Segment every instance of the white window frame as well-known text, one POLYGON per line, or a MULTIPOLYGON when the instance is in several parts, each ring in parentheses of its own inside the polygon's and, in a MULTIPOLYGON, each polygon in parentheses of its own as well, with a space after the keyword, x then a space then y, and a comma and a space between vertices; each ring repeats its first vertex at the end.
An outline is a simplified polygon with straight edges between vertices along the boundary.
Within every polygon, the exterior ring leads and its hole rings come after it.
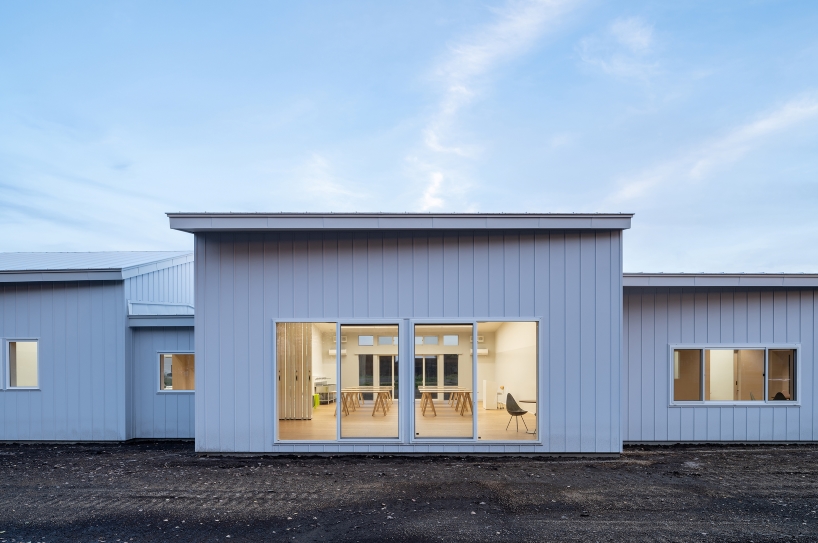
POLYGON ((7 338, 3 340, 3 383, 0 389, 10 391, 25 391, 30 390, 37 391, 41 390, 41 378, 39 337, 15 337, 11 338, 7 338), (37 343, 37 359, 36 363, 37 371, 37 387, 24 387, 18 386, 12 387, 10 384, 10 342, 33 342, 37 343))
POLYGON ((707 343, 687 343, 685 344, 669 344, 667 354, 669 407, 702 407, 746 406, 765 407, 801 407, 801 369, 802 363, 800 343, 721 344, 707 343), (730 400, 704 400, 705 381, 704 350, 764 350, 764 401, 730 400), (781 400, 773 401, 768 399, 769 350, 791 350, 796 351, 795 376, 795 400, 781 400), (700 390, 702 400, 682 401, 674 401, 674 358, 673 354, 675 350, 701 350, 700 369, 700 390))
MULTIPOLYGON (((157 385, 157 394, 195 394, 195 378, 194 381, 194 390, 170 390, 162 389, 162 378, 161 363, 159 366, 160 371, 158 376, 157 385)), ((170 349, 170 350, 157 350, 154 360, 158 360, 159 357, 163 355, 188 354, 194 355, 194 373, 195 371, 195 351, 185 350, 170 349)))

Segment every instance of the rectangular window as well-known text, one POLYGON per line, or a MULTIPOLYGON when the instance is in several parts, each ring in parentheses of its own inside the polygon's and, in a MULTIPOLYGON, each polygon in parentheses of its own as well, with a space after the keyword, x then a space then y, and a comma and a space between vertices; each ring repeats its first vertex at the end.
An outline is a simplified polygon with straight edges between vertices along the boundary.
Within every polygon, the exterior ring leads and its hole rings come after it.
POLYGON ((674 401, 697 401, 701 400, 701 358, 702 354, 701 350, 695 349, 680 349, 674 351, 674 401))
POLYGON ((796 353, 796 349, 769 349, 768 400, 777 401, 795 400, 795 375, 796 353))
POLYGON ((9 388, 38 388, 38 345, 37 341, 31 340, 25 341, 8 341, 8 378, 9 388))
POLYGON ((477 390, 476 403, 478 439, 482 441, 529 441, 537 439, 538 387, 538 322, 480 322, 477 327, 478 343, 476 347, 477 361, 477 390))
POLYGON ((673 401, 738 402, 795 401, 796 349, 781 349, 760 347, 744 348, 727 348, 686 348, 674 349, 672 353, 672 367, 673 401))
POLYGON ((455 346, 459 345, 459 336, 457 335, 444 335, 443 338, 443 345, 446 346, 455 346))
POLYGON ((337 373, 337 357, 347 358, 346 351, 355 348, 346 342, 346 336, 342 336, 339 346, 336 337, 336 322, 278 322, 276 326, 276 396, 279 440, 303 441, 329 441, 337 439, 336 421, 338 400, 337 373))
POLYGON ((469 348, 465 339, 473 333, 473 324, 430 325, 416 324, 414 330, 416 340, 414 352, 415 370, 415 380, 414 433, 417 438, 474 438, 473 424, 474 417, 473 364, 469 348), (441 336, 445 338, 463 336, 463 342, 458 341, 441 344, 439 340, 441 336))
POLYGON ((160 391, 193 391, 195 383, 195 367, 193 354, 184 354, 164 353, 159 355, 160 367, 160 391))
POLYGON ((347 347, 347 353, 340 356, 340 365, 339 410, 341 439, 399 438, 399 401, 396 393, 397 379, 394 373, 397 363, 399 327, 393 324, 381 325, 347 325, 341 324, 341 335, 357 335, 359 339, 357 347, 347 347))

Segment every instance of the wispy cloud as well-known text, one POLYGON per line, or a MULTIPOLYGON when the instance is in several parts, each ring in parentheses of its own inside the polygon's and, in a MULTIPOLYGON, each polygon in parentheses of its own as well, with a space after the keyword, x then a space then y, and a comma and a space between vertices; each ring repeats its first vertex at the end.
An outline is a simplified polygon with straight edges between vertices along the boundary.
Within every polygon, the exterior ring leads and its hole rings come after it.
POLYGON ((319 153, 313 152, 292 174, 291 190, 297 191, 292 195, 294 199, 304 201, 311 210, 356 209, 362 204, 364 191, 356 190, 352 183, 339 177, 335 172, 332 164, 328 158, 319 153))
POLYGON ((443 201, 439 195, 441 185, 443 181, 443 174, 440 172, 432 172, 430 176, 431 180, 425 191, 424 191, 421 210, 426 211, 433 209, 443 207, 443 201))
MULTIPOLYGON (((495 20, 451 44, 433 71, 433 78, 440 90, 439 102, 423 128, 423 139, 426 156, 424 162, 434 161, 434 157, 477 158, 480 149, 479 145, 465 143, 457 138, 454 127, 458 113, 478 100, 483 96, 493 73, 498 67, 528 52, 546 32, 552 28, 558 20, 578 2, 574 0, 511 0, 497 10, 495 20)), ((427 179, 428 186, 420 203, 424 209, 433 203, 435 207, 443 207, 445 203, 443 194, 449 191, 446 186, 448 179, 456 176, 448 176, 440 170, 432 173, 427 179)))
POLYGON ((704 179, 713 169, 739 160, 750 151, 766 142, 770 137, 798 124, 818 117, 818 94, 795 99, 749 123, 734 128, 725 135, 702 144, 691 152, 684 153, 657 165, 635 176, 620 180, 620 189, 609 199, 613 203, 627 201, 639 198, 662 185, 682 180, 693 181, 704 179))
POLYGON ((659 65, 655 57, 655 43, 653 26, 638 16, 614 19, 603 33, 583 38, 578 45, 578 53, 583 63, 613 76, 646 79, 657 72, 659 65))

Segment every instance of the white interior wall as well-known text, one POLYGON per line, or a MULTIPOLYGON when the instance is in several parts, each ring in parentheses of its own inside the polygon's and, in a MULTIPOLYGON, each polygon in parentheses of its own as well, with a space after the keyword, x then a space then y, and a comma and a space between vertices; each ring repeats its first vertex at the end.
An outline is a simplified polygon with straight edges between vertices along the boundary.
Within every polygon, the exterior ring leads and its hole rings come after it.
MULTIPOLYGON (((398 345, 378 345, 378 335, 385 335, 398 336, 397 326, 387 330, 375 328, 355 327, 349 327, 342 327, 341 336, 347 338, 346 343, 341 343, 341 349, 346 350, 346 354, 341 356, 341 369, 343 386, 357 386, 359 382, 359 355, 396 356, 398 355, 398 345), (364 346, 358 345, 358 335, 374 335, 374 346, 364 346)), ((373 377, 376 382, 379 375, 379 358, 375 356, 373 360, 373 377)))
POLYGON ((710 393, 709 400, 733 400, 734 396, 734 350, 713 349, 709 351, 710 361, 710 377, 709 381, 710 393))
MULTIPOLYGON (((510 393, 517 401, 525 399, 537 399, 536 377, 537 341, 537 324, 533 322, 506 322, 499 327, 495 336, 496 349, 495 360, 495 379, 499 386, 505 386, 505 393, 510 393)), ((536 413, 536 404, 520 404, 523 409, 536 413)))
POLYGON ((476 398, 478 402, 483 400, 483 380, 496 381, 496 368, 495 357, 496 351, 495 336, 495 332, 481 332, 478 324, 478 336, 482 336, 484 340, 482 343, 478 342, 477 349, 488 349, 488 355, 480 356, 477 357, 477 384, 478 388, 476 398))

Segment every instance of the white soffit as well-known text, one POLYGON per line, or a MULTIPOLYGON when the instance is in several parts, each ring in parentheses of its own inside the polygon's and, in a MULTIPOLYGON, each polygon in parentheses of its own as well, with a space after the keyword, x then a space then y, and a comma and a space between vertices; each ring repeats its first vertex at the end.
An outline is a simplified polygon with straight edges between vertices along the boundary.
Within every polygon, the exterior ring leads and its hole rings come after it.
POLYGON ((818 287, 818 274, 798 273, 623 273, 623 287, 629 287, 818 287))
POLYGON ((539 230, 543 229, 584 230, 622 230, 631 228, 632 213, 572 213, 564 214, 504 213, 500 214, 478 213, 231 213, 200 213, 176 212, 167 214, 171 228, 191 233, 211 231, 291 231, 360 230, 539 230))

